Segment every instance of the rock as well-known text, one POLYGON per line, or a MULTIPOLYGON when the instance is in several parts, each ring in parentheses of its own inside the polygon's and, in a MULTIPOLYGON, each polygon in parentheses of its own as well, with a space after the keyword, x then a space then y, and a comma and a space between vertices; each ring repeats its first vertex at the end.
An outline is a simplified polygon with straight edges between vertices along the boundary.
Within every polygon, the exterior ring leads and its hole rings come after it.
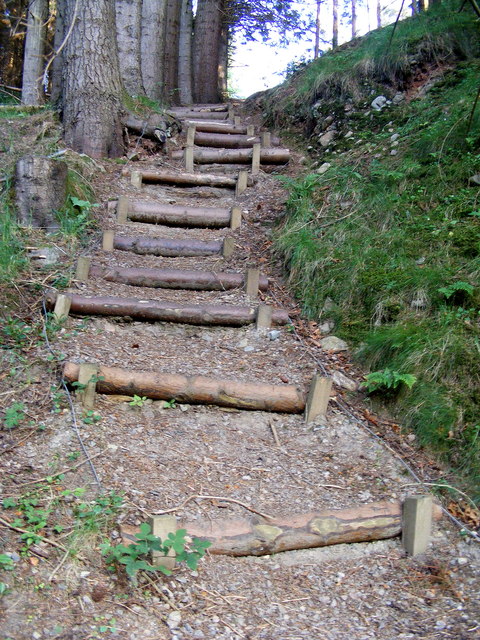
POLYGON ((332 331, 334 327, 335 326, 333 321, 329 320, 327 320, 319 325, 319 329, 321 333, 326 335, 332 331))
POLYGON ((351 138, 353 135, 353 131, 349 130, 351 131, 349 131, 345 134, 344 138, 347 139, 351 138))
POLYGON ((390 151, 390 155, 393 156, 397 155, 398 154, 398 150, 397 149, 393 149, 390 151))
POLYGON ((335 138, 336 132, 335 130, 330 130, 323 134, 319 139, 320 144, 324 147, 327 147, 333 140, 335 138))
POLYGON ((398 133, 394 133, 394 134, 390 136, 391 143, 392 142, 393 142, 397 141, 400 136, 398 133))
POLYGON ((405 99, 405 94, 400 92, 399 91, 392 99, 392 104, 397 105, 404 101, 405 99))
POLYGON ((469 184, 475 186, 480 186, 480 174, 475 174, 469 178, 469 184))
POLYGON ((371 106, 374 109, 378 111, 382 110, 382 108, 386 106, 387 102, 387 100, 385 96, 381 95, 379 96, 378 96, 372 101, 371 106))
POLYGON ((268 338, 273 341, 279 339, 280 335, 281 337, 281 332, 277 330, 272 330, 268 332, 268 338))
POLYGON ((358 388, 358 383, 339 371, 333 371, 332 377, 334 384, 340 387, 349 391, 356 391, 358 388))
POLYGON ((327 162, 326 162, 322 164, 316 171, 317 174, 322 175, 331 167, 331 163, 327 162))
POLYGON ((250 352, 254 352, 255 351, 255 347, 251 346, 246 346, 243 350, 248 353, 250 352))
POLYGON ((327 297, 324 302, 322 310, 322 313, 327 312, 331 310, 335 307, 335 304, 333 300, 329 297, 327 297))
POLYGON ((49 265, 53 265, 57 263, 60 259, 63 252, 59 248, 55 247, 41 247, 35 250, 29 250, 29 256, 32 262, 33 266, 37 267, 41 267, 49 265))
POLYGON ((326 351, 339 352, 348 350, 348 346, 346 342, 339 338, 334 336, 328 336, 320 340, 320 344, 322 349, 326 351))
POLYGON ((333 116, 328 116, 323 120, 322 125, 322 129, 325 130, 334 122, 334 120, 333 116))
POLYGON ((467 565, 469 561, 468 558, 464 557, 460 557, 458 558, 457 559, 457 563, 459 566, 463 566, 467 565))

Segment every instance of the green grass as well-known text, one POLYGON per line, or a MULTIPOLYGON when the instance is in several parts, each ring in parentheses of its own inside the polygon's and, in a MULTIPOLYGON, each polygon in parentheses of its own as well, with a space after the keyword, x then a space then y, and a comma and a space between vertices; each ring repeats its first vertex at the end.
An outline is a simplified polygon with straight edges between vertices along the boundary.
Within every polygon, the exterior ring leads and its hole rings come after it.
POLYGON ((12 209, 8 197, 8 189, 6 188, 3 194, 0 195, 0 283, 6 283, 12 281, 25 265, 24 249, 19 229, 12 213, 12 209))
MULTIPOLYGON (((419 443, 435 451, 466 478, 470 489, 480 500, 480 269, 480 188, 469 184, 469 177, 480 172, 480 105, 469 123, 480 75, 480 60, 459 61, 425 97, 363 118, 365 107, 352 114, 347 127, 355 132, 351 140, 339 139, 336 155, 327 156, 333 166, 322 176, 313 173, 285 181, 289 194, 286 216, 276 232, 275 247, 289 274, 290 283, 310 318, 328 317, 336 322, 335 333, 360 346, 357 358, 372 371, 391 370, 416 376, 417 384, 388 399, 390 407, 417 435, 419 443), (399 135, 396 155, 390 155, 392 130, 399 135), (335 303, 330 311, 322 311, 327 297, 335 303)), ((361 66, 361 47, 340 52, 340 60, 329 57, 325 73, 335 72, 341 84, 341 68, 351 56, 361 66)), ((327 55, 295 80, 302 92, 289 99, 315 94, 312 82, 327 55)), ((470 35, 461 25, 464 15, 454 15, 444 38, 450 43, 470 35)), ((410 46, 419 21, 407 21, 407 26, 399 26, 397 48, 410 51, 401 39, 402 29, 409 28, 410 46)), ((432 29, 428 35, 428 47, 437 33, 432 29)), ((384 36, 378 31, 372 35, 379 43, 384 36)), ((348 81, 352 67, 343 71, 348 81)), ((324 117, 331 105, 327 105, 319 118, 324 117)), ((415 41, 417 50, 423 42, 415 41)))

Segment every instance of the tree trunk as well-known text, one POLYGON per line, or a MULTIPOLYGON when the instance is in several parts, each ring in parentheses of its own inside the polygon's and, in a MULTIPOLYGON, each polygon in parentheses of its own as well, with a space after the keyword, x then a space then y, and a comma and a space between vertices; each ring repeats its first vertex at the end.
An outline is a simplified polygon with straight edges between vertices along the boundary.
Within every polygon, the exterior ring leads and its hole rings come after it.
POLYGON ((114 236, 114 248, 118 250, 129 251, 141 255, 151 255, 171 257, 184 256, 208 256, 222 253, 223 241, 205 241, 146 237, 114 236))
POLYGON ((193 28, 193 19, 192 0, 182 0, 180 19, 179 48, 178 69, 178 84, 180 105, 189 105, 193 103, 192 70, 192 50, 193 28))
POLYGON ((160 172, 142 172, 142 181, 148 183, 160 184, 164 183, 182 186, 205 186, 218 187, 235 188, 237 183, 237 179, 223 175, 210 175, 194 173, 190 174, 186 173, 176 173, 164 171, 160 172))
MULTIPOLYGON (((294 385, 275 385, 256 383, 240 383, 223 379, 219 380, 202 376, 187 376, 155 372, 129 371, 121 368, 100 366, 98 374, 99 380, 96 387, 100 393, 138 396, 161 400, 176 399, 179 403, 210 404, 219 406, 261 411, 272 411, 288 413, 301 413, 305 407, 305 394, 294 385)), ((68 361, 64 367, 64 377, 69 383, 78 381, 79 365, 68 361)))
POLYGON ((321 0, 316 0, 316 7, 315 30, 315 34, 314 55, 314 59, 317 59, 319 56, 320 32, 320 18, 321 0))
POLYGON ((143 0, 142 5, 141 40, 141 65, 143 84, 148 97, 155 100, 161 100, 163 93, 163 52, 165 40, 164 35, 166 4, 166 0, 143 0))
POLYGON ((117 45, 119 57, 120 73, 126 91, 132 96, 145 95, 141 72, 141 28, 142 0, 115 0, 117 45))
POLYGON ((195 20, 193 47, 193 64, 194 98, 195 102, 217 103, 220 99, 218 88, 219 46, 222 24, 222 0, 199 0, 195 20))
POLYGON ((10 39, 10 30, 11 24, 6 5, 5 0, 0 0, 0 83, 7 84, 6 80, 7 74, 7 69, 9 61, 10 39))
MULTIPOLYGON (((194 162, 202 164, 217 163, 223 164, 238 163, 251 163, 253 153, 252 149, 200 149, 194 148, 194 162)), ((267 164, 284 164, 289 162, 290 157, 290 153, 288 149, 277 149, 263 148, 260 152, 260 162, 267 164)), ((183 157, 183 151, 175 151, 171 154, 173 159, 177 159, 183 157)))
POLYGON ((51 95, 50 99, 53 104, 61 109, 61 99, 63 91, 63 81, 62 77, 63 61, 63 49, 58 53, 63 43, 65 35, 65 20, 66 0, 57 0, 56 5, 55 25, 54 44, 54 58, 51 67, 51 95))
MULTIPOLYGON (((128 268, 117 267, 113 268, 97 266, 92 266, 89 272, 90 276, 102 278, 106 281, 141 287, 156 288, 220 291, 244 287, 247 277, 241 273, 215 272, 174 269, 128 268)), ((268 289, 268 280, 265 276, 261 276, 259 282, 259 290, 264 291, 268 289)))
POLYGON ((377 27, 378 29, 382 28, 382 11, 381 0, 377 0, 376 9, 377 27))
POLYGON ((332 15, 333 19, 332 34, 332 48, 335 49, 338 45, 338 26, 339 28, 338 21, 338 0, 332 0, 332 15))
MULTIPOLYGON (((243 326, 253 323, 256 318, 256 309, 250 306, 216 305, 207 304, 199 305, 181 305, 168 302, 109 296, 105 297, 88 297, 69 293, 68 296, 71 300, 71 312, 79 315, 126 316, 145 321, 156 321, 182 323, 205 326, 243 326)), ((274 310, 272 316, 272 324, 279 325, 285 325, 289 323, 289 318, 287 312, 280 310, 274 310)), ((48 308, 53 309, 56 301, 56 294, 50 292, 46 297, 48 308)))
MULTIPOLYGON (((77 17, 65 47, 64 66, 63 120, 65 142, 75 150, 95 158, 106 157, 117 157, 123 153, 121 117, 121 85, 116 44, 114 6, 110 0, 96 0, 92 2, 85 0, 77 0, 78 4, 77 17)), ((66 24, 71 25, 75 4, 75 0, 67 0, 67 19, 66 24)))
POLYGON ((351 19, 352 35, 352 39, 355 39, 357 34, 357 10, 356 1, 358 0, 351 0, 351 19))
POLYGON ((44 101, 44 92, 42 83, 45 58, 45 50, 46 24, 48 17, 48 0, 31 0, 28 7, 27 14, 27 30, 25 42, 24 62, 22 84, 22 103, 26 105, 41 105, 44 101))
POLYGON ((166 0, 165 29, 165 43, 163 55, 164 74, 164 82, 162 95, 165 101, 169 104, 179 104, 178 79, 179 49, 180 15, 182 0, 166 0))
POLYGON ((222 24, 218 45, 219 47, 218 57, 219 61, 218 68, 218 92, 221 99, 225 101, 228 97, 228 65, 229 43, 229 30, 227 24, 222 24))

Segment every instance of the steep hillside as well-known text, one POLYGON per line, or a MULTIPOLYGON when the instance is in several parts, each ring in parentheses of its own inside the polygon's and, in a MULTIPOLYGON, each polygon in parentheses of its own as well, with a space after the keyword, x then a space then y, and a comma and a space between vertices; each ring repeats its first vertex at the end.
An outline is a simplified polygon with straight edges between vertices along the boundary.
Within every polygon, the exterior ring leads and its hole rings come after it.
POLYGON ((266 120, 308 140, 305 174, 287 182, 290 196, 285 217, 276 232, 276 250, 283 260, 292 285, 310 318, 321 319, 323 331, 333 330, 357 345, 358 358, 372 373, 367 378, 368 390, 402 418, 404 424, 413 429, 419 442, 438 452, 469 481, 469 488, 480 498, 480 378, 478 365, 480 352, 480 107, 478 100, 480 69, 478 20, 466 9, 459 13, 457 5, 445 5, 438 10, 399 24, 394 34, 389 26, 297 70, 284 84, 258 98, 266 120))

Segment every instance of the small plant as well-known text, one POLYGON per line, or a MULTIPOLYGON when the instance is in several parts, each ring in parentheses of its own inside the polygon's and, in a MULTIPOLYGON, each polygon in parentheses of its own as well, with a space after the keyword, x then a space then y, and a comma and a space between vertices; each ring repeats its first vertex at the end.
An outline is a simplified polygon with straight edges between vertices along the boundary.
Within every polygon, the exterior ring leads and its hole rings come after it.
POLYGON ((384 391, 397 391, 402 385, 406 385, 410 390, 418 378, 412 374, 404 374, 386 368, 386 369, 370 373, 366 376, 366 380, 360 385, 369 393, 384 391))
POLYGON ((81 237, 89 226, 94 222, 91 216, 91 208, 100 206, 97 204, 93 204, 87 200, 82 200, 74 196, 70 195, 65 206, 62 210, 56 212, 56 216, 59 223, 61 233, 70 236, 81 237))
POLYGON ((176 399, 174 398, 170 399, 172 400, 164 401, 163 406, 163 408, 167 409, 172 408, 176 408, 176 399))
POLYGON ((132 401, 128 403, 130 406, 135 407, 139 407, 139 408, 143 407, 146 401, 147 401, 147 397, 143 396, 141 397, 137 395, 134 395, 132 401))
POLYGON ((82 421, 86 424, 88 425, 95 424, 101 420, 102 419, 101 415, 91 410, 88 410, 83 413, 82 417, 82 421))
POLYGON ((14 566, 14 563, 11 557, 5 554, 0 554, 0 570, 13 570, 14 566))
POLYGON ((446 287, 439 288, 438 291, 441 294, 448 300, 458 294, 463 297, 471 297, 474 291, 474 287, 470 284, 466 282, 458 281, 446 287))
POLYGON ((118 513, 123 504, 123 497, 112 490, 110 493, 97 496, 93 502, 89 503, 81 503, 75 510, 75 516, 82 528, 88 531, 99 531, 108 524, 113 517, 118 513))
POLYGON ((6 429, 12 429, 18 426, 22 422, 25 417, 25 405, 19 402, 18 401, 5 410, 4 425, 6 429))
POLYGON ((185 529, 178 530, 174 533, 169 533, 167 538, 163 541, 152 534, 150 525, 143 523, 140 527, 140 533, 136 534, 137 541, 127 546, 123 545, 112 546, 109 542, 101 545, 102 553, 105 557, 107 565, 115 569, 123 565, 128 576, 135 580, 139 570, 151 572, 159 571, 169 576, 172 572, 163 566, 153 566, 146 558, 154 551, 167 555, 171 548, 175 551, 177 562, 184 562, 192 570, 196 570, 198 563, 211 543, 197 538, 189 538, 185 529))

